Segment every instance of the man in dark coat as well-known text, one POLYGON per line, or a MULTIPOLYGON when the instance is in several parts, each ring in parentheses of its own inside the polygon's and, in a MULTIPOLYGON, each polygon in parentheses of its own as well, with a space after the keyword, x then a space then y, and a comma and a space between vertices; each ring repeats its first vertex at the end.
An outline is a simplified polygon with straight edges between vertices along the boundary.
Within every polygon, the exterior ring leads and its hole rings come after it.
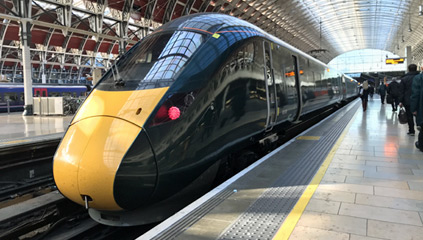
POLYGON ((392 98, 393 99, 392 104, 392 111, 397 111, 397 107, 399 103, 400 91, 400 87, 399 80, 395 78, 394 77, 391 83, 389 83, 387 91, 388 95, 390 95, 392 98))
POLYGON ((400 107, 404 106, 406 112, 409 130, 407 134, 413 136, 415 135, 414 123, 414 119, 412 113, 410 109, 410 97, 412 93, 412 86, 413 78, 420 73, 417 70, 417 65, 413 64, 408 65, 408 73, 401 78, 400 87, 400 107))
POLYGON ((373 85, 369 84, 369 88, 368 91, 369 89, 369 94, 372 100, 373 98, 374 93, 374 89, 373 85))
POLYGON ((387 80, 386 76, 383 83, 381 83, 381 84, 378 88, 378 92, 380 95, 381 99, 381 103, 384 104, 385 96, 386 96, 386 92, 387 88, 385 84, 386 84, 386 78, 387 80))
POLYGON ((412 113, 416 116, 416 124, 418 127, 419 131, 418 140, 415 144, 416 147, 422 151, 423 151, 423 97, 423 72, 422 74, 416 75, 413 79, 412 90, 412 94, 410 98, 410 109, 412 113))

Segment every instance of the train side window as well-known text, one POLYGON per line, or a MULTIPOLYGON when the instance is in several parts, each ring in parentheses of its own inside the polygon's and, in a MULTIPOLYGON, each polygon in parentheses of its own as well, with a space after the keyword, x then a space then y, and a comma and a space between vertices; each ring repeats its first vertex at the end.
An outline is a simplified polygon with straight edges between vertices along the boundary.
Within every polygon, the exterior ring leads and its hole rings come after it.
POLYGON ((24 93, 21 93, 20 96, 20 100, 23 101, 24 101, 24 93))
POLYGON ((247 45, 245 49, 245 60, 247 65, 248 65, 252 63, 254 58, 254 45, 255 44, 251 43, 247 45))
POLYGON ((40 96, 40 91, 38 90, 36 90, 36 92, 35 96, 38 97, 40 96))
POLYGON ((266 77, 268 86, 272 86, 273 84, 272 74, 271 69, 271 60, 270 53, 266 50, 265 54, 266 66, 266 77))
MULTIPOLYGON (((275 51, 272 52, 273 61, 274 75, 277 92, 277 96, 278 106, 282 109, 286 107, 287 101, 287 92, 285 84, 283 80, 283 68, 284 70, 283 63, 282 50, 279 45, 277 45, 275 51)), ((284 113, 281 114, 284 115, 284 113)), ((282 118, 284 118, 283 115, 282 118)))
POLYGON ((17 99, 17 94, 15 93, 5 93, 5 98, 6 102, 8 100, 12 101, 16 101, 17 99))
POLYGON ((279 50, 279 46, 278 45, 276 51, 273 51, 273 64, 274 72, 275 84, 282 84, 283 82, 283 75, 282 70, 283 72, 283 66, 281 66, 283 62, 281 59, 281 55, 279 50))
MULTIPOLYGON (((256 44, 254 44, 254 62, 255 66, 261 69, 264 67, 264 59, 263 50, 263 46, 262 42, 256 42, 256 44)), ((263 70, 260 71, 263 72, 263 70)))
POLYGON ((237 71, 244 68, 244 50, 243 48, 239 50, 237 54, 236 65, 236 71, 237 71))
POLYGON ((42 91, 42 96, 45 97, 46 97, 46 91, 42 91))

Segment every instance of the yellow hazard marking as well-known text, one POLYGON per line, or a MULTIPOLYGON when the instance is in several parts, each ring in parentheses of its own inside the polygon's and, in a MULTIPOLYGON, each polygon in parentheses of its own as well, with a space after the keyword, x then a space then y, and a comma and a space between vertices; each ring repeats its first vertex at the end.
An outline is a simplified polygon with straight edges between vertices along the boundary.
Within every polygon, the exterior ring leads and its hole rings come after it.
POLYGON ((215 33, 211 36, 217 39, 220 37, 220 34, 215 33))
MULTIPOLYGON (((285 240, 289 238, 307 205, 321 181, 335 154, 335 153, 344 139, 353 121, 353 120, 349 122, 349 123, 329 153, 325 160, 312 180, 305 190, 295 206, 286 218, 282 225, 272 240, 285 240)), ((357 111, 352 119, 353 119, 357 116, 358 111, 357 111)))
POLYGON ((300 136, 295 139, 299 140, 320 140, 320 136, 300 136))
POLYGON ((15 141, 11 141, 0 143, 4 145, 10 144, 14 144, 19 143, 29 142, 29 140, 13 140, 15 141))

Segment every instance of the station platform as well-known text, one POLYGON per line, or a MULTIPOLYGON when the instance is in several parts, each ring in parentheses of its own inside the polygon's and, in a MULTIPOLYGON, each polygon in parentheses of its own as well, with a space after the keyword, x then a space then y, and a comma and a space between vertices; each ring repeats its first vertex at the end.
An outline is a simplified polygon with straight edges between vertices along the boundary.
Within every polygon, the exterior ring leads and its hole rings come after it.
POLYGON ((50 140, 61 139, 73 117, 74 116, 22 116, 22 112, 15 112, 10 114, 4 113, 0 114, 0 149, 6 147, 50 140))
POLYGON ((417 136, 407 136, 408 126, 399 123, 397 113, 392 111, 390 105, 382 105, 379 98, 369 99, 368 111, 363 112, 360 99, 356 100, 247 168, 137 239, 202 239, 334 239, 357 240, 395 239, 423 239, 423 153, 414 147, 417 136))

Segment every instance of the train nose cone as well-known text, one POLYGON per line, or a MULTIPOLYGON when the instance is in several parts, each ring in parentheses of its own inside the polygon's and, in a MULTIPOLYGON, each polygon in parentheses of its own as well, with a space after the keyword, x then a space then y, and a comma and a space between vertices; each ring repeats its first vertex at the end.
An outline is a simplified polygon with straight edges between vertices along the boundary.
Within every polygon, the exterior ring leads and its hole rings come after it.
MULTIPOLYGON (((58 149, 54 158, 53 169, 54 178, 57 186, 61 193, 70 199, 84 206, 83 196, 88 196, 91 201, 89 201, 89 207, 101 210, 115 211, 123 208, 116 202, 114 188, 118 170, 125 156, 141 131, 140 127, 127 121, 118 118, 103 116, 96 116, 81 120, 70 126, 58 149)), ((150 174, 156 177, 156 171, 153 170, 150 174)), ((148 169, 155 169, 155 163, 153 165, 148 169)))

